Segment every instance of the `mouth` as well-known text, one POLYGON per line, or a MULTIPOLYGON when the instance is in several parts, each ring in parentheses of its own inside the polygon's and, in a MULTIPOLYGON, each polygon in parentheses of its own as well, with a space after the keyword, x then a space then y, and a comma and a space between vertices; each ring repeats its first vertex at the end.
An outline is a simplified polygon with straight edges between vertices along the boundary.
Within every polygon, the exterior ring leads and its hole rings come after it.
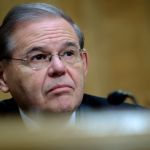
POLYGON ((73 87, 69 85, 63 84, 65 85, 57 85, 51 88, 48 92, 48 93, 55 94, 68 93, 72 91, 73 89, 73 87))

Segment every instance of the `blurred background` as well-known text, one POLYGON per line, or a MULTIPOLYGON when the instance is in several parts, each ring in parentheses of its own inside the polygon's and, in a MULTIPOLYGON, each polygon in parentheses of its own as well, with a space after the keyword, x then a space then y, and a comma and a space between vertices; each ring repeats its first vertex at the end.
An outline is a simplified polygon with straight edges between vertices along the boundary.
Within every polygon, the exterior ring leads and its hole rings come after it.
MULTIPOLYGON (((106 96, 111 92, 115 90, 121 89, 133 93, 136 97, 139 103, 144 106, 150 107, 150 43, 150 0, 127 0, 123 1, 119 0, 40 0, 0 0, 0 23, 10 8, 17 4, 31 2, 44 2, 55 5, 62 9, 74 19, 83 31, 85 35, 85 47, 88 51, 90 60, 89 65, 89 70, 86 82, 86 92, 92 94, 100 96, 106 96)), ((6 94, 0 93, 0 100, 11 96, 6 94)))

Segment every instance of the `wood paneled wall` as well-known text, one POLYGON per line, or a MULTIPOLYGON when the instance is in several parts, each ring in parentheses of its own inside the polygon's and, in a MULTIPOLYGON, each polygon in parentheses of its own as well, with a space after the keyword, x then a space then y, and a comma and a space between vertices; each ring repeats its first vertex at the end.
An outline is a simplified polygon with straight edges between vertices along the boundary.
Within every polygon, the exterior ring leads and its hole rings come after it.
MULTIPOLYGON (((150 41, 150 0, 128 0, 124 1, 118 0, 48 0, 44 0, 40 2, 45 2, 56 5, 64 10, 71 15, 81 28, 85 34, 86 42, 85 47, 89 53, 89 71, 86 82, 86 92, 97 95, 102 96, 106 96, 108 93, 118 89, 120 89, 131 92, 137 97, 139 103, 150 108, 150 41)), ((0 3, 0 21, 9 9, 16 4, 27 2, 35 2, 37 1, 21 0, 1 0, 0 3)), ((2 99, 5 95, 1 95, 2 99)))

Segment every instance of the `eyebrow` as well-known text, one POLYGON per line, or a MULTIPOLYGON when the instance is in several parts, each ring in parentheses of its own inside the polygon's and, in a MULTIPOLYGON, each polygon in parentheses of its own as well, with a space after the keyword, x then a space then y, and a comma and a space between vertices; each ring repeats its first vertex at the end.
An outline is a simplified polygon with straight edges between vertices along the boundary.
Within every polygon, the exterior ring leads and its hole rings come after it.
MULTIPOLYGON (((34 47, 33 47, 27 51, 26 55, 27 53, 27 55, 33 52, 39 51, 43 51, 44 52, 45 51, 46 53, 45 49, 47 48, 40 46, 36 46, 34 47)), ((79 46, 77 42, 75 42, 67 41, 63 43, 62 46, 63 48, 73 46, 71 47, 75 47, 78 48, 79 46)))
POLYGON ((80 46, 76 43, 78 42, 74 42, 66 41, 63 46, 65 47, 70 46, 72 46, 78 48, 80 46))
POLYGON ((28 55, 29 54, 36 51, 44 51, 44 48, 40 46, 36 46, 28 50, 26 54, 28 55))

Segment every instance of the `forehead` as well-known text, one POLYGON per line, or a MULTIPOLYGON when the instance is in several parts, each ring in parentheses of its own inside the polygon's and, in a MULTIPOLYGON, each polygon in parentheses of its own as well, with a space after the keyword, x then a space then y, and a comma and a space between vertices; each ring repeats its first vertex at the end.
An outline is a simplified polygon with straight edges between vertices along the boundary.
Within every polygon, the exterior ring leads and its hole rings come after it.
POLYGON ((73 42, 78 43, 79 41, 78 37, 73 28, 67 21, 61 18, 44 18, 37 21, 29 21, 22 23, 18 24, 15 29, 11 37, 11 40, 15 48, 15 49, 20 50, 28 49, 34 46, 44 46, 48 45, 50 48, 51 46, 54 47, 52 48, 61 46, 62 43, 69 42, 73 42))

